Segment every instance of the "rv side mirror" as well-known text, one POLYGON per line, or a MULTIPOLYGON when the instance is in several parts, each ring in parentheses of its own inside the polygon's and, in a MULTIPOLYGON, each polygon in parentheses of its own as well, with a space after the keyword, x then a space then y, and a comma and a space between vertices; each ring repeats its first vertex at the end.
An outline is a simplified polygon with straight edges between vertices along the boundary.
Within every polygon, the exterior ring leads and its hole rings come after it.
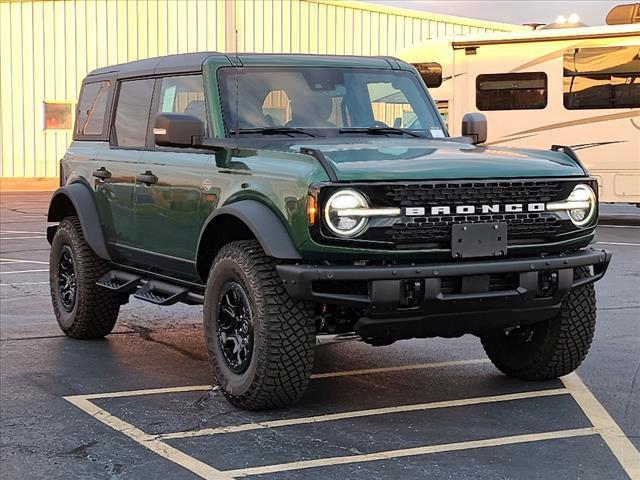
POLYGON ((418 71, 423 80, 425 84, 428 88, 437 88, 441 86, 443 78, 442 77, 442 68, 440 64, 433 62, 427 63, 418 63, 412 64, 418 71))
POLYGON ((481 113, 468 113, 463 116, 462 123, 462 131, 461 129, 462 136, 466 136, 471 138, 473 144, 479 144, 485 142, 487 138, 487 120, 485 115, 481 113))
POLYGON ((155 143, 160 146, 187 147, 192 146, 194 137, 202 137, 205 132, 205 124, 197 117, 192 115, 181 113, 161 113, 156 116, 153 130, 155 143))

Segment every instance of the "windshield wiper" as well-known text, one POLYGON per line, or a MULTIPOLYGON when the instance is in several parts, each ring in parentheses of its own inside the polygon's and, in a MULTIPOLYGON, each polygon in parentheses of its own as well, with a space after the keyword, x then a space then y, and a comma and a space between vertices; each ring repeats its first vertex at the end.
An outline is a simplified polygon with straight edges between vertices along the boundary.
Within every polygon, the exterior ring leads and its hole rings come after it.
MULTIPOLYGON (((315 138, 315 135, 304 130, 299 128, 289 127, 260 127, 262 128, 239 129, 239 133, 243 134, 247 133, 252 134, 275 135, 287 135, 292 137, 296 134, 300 134, 309 136, 315 138)), ((230 133, 233 135, 233 131, 230 133)))
POLYGON ((395 134, 402 135, 407 135, 413 137, 422 138, 426 138, 425 136, 406 130, 398 128, 390 127, 355 127, 353 128, 343 128, 339 130, 339 134, 348 133, 363 133, 377 135, 395 134))

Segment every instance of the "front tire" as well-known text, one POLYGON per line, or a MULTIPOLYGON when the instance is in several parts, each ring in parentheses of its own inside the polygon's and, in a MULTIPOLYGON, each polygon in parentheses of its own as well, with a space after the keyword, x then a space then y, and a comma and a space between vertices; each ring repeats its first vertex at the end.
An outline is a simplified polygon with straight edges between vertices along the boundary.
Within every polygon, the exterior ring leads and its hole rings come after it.
POLYGON ((252 410, 278 408, 290 405, 302 397, 310 378, 313 366, 315 342, 315 321, 310 304, 291 298, 287 293, 275 268, 275 260, 266 255, 256 240, 230 242, 219 251, 210 271, 205 294, 204 321, 206 339, 210 363, 214 374, 227 400, 235 406, 243 409, 252 410))
POLYGON ((97 256, 84 239, 79 219, 74 216, 61 220, 52 242, 49 265, 49 276, 50 290, 54 312, 59 325, 66 336, 76 339, 88 339, 101 338, 110 333, 116 323, 121 302, 118 295, 95 284, 110 268, 109 263, 97 256))
MULTIPOLYGON (((525 380, 549 380, 565 375, 573 371, 581 364, 588 352, 595 332, 596 312, 596 302, 594 284, 589 284, 570 291, 562 303, 559 314, 550 320, 524 328, 520 328, 489 337, 482 338, 482 344, 488 357, 497 368, 508 376, 525 380)), ((579 267, 574 272, 574 279, 586 278, 590 275, 587 267, 579 267)))

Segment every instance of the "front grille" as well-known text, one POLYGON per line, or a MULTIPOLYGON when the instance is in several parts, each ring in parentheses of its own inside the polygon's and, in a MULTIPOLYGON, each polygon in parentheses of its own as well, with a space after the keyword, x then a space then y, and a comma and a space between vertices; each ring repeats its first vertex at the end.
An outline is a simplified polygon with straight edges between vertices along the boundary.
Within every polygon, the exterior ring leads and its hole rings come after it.
POLYGON ((518 182, 464 183, 434 183, 404 185, 400 184, 385 186, 384 196, 393 204, 405 207, 413 206, 464 205, 474 205, 486 203, 523 203, 548 202, 557 198, 562 189, 560 182, 552 182, 516 181, 518 182))
MULTIPOLYGON (((543 203, 562 198, 563 187, 560 182, 540 181, 518 181, 516 182, 432 183, 428 184, 390 185, 385 186, 383 195, 386 203, 401 207, 425 207, 428 212, 432 206, 459 206, 463 205, 527 203, 543 203)), ((561 222, 555 214, 547 212, 534 213, 513 213, 478 215, 457 215, 414 217, 405 217, 384 231, 384 238, 399 246, 428 245, 445 248, 449 246, 452 223, 475 223, 506 222, 510 245, 524 239, 541 241, 546 237, 556 234, 561 226, 561 222)))
MULTIPOLYGON (((519 277, 517 273, 507 273, 505 274, 493 274, 489 275, 488 291, 490 292, 514 290, 519 286, 519 277)), ((463 293, 462 288, 462 277, 458 276, 459 277, 445 277, 441 278, 441 290, 443 294, 458 294, 463 293)))
POLYGON ((555 234, 561 226, 560 220, 553 213, 544 212, 540 213, 502 214, 456 216, 404 218, 385 231, 385 236, 397 244, 407 245, 414 244, 435 243, 440 244, 450 242, 451 224, 456 223, 477 223, 500 222, 506 223, 510 243, 518 243, 513 241, 519 238, 532 239, 536 238, 540 239, 555 234))
MULTIPOLYGON (((453 224, 498 222, 507 224, 508 246, 521 246, 554 242, 560 238, 569 239, 571 234, 584 235, 569 220, 554 212, 540 211, 527 211, 526 205, 565 200, 577 183, 590 183, 597 188, 594 182, 582 178, 578 179, 536 180, 444 181, 409 183, 354 183, 350 187, 362 192, 368 199, 371 206, 401 208, 403 216, 371 219, 368 228, 362 235, 352 239, 337 239, 321 226, 311 233, 319 243, 330 242, 358 245, 366 244, 369 248, 404 249, 434 249, 447 250, 451 248, 451 232, 453 224), (476 206, 476 214, 432 214, 431 207, 449 207, 453 213, 458 206, 476 206), (480 205, 499 205, 500 213, 480 213, 480 205), (404 215, 405 208, 425 208, 422 216, 404 215), (522 204, 524 212, 504 212, 504 205, 522 204)), ((319 199, 321 206, 335 190, 345 187, 332 185, 320 190, 319 199)))

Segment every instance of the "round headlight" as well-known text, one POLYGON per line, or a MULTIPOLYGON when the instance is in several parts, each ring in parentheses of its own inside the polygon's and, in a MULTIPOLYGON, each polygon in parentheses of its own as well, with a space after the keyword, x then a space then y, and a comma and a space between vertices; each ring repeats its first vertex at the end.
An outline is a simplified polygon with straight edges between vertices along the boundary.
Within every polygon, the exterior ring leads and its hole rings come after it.
POLYGON ((324 217, 328 228, 335 234, 342 237, 352 237, 362 232, 366 228, 368 221, 367 217, 351 214, 353 209, 367 208, 368 204, 366 198, 360 193, 354 190, 348 189, 337 191, 332 195, 327 202, 324 211, 324 217))
POLYGON ((590 222, 595 214, 596 208, 596 196, 592 188, 585 184, 580 184, 575 186, 573 190, 567 199, 567 213, 572 222, 579 227, 586 225, 590 222))

